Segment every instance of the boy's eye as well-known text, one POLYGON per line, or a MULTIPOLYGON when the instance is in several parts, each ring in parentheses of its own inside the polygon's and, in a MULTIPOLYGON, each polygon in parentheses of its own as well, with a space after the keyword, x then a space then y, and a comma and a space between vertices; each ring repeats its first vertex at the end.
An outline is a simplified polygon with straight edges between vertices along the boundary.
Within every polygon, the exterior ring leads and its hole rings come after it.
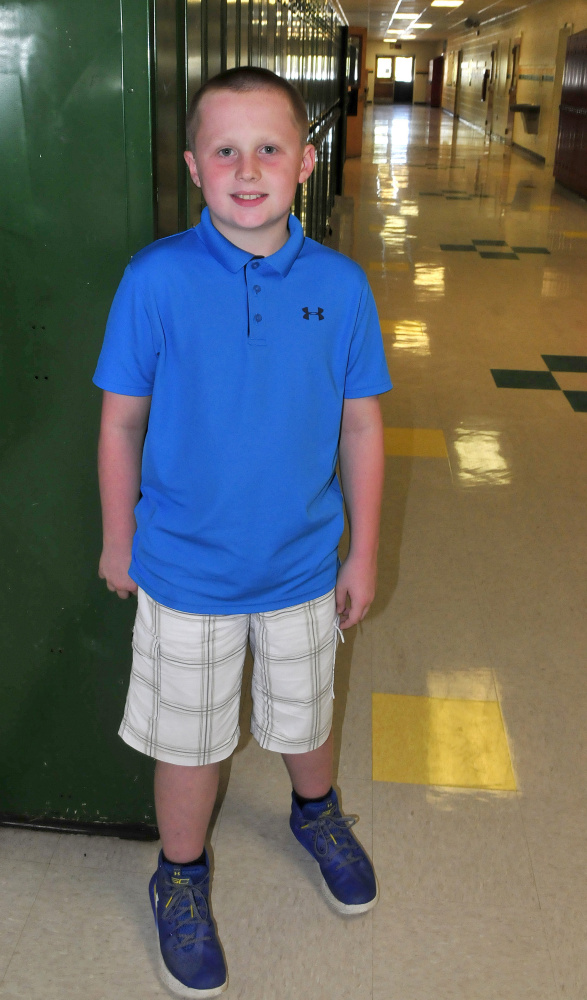
POLYGON ((219 150, 219 155, 222 157, 227 157, 231 155, 233 151, 231 147, 224 147, 219 150))
POLYGON ((276 152, 276 147, 272 145, 268 144, 262 147, 262 151, 263 153, 272 154, 272 153, 276 152))

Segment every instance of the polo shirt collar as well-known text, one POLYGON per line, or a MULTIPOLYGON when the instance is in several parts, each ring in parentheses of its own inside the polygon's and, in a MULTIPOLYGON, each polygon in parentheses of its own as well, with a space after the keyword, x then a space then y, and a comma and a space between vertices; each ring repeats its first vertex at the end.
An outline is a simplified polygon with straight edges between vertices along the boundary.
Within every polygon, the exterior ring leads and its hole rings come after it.
MULTIPOLYGON (((224 237, 214 226, 210 218, 209 211, 207 207, 202 210, 200 223, 196 226, 196 232, 210 253, 223 266, 234 274, 256 256, 237 247, 224 237)), ((278 251, 271 255, 263 258, 263 263, 279 273, 284 277, 288 274, 302 248, 304 241, 304 235, 302 225, 295 216, 290 215, 288 220, 289 236, 288 240, 278 251)))

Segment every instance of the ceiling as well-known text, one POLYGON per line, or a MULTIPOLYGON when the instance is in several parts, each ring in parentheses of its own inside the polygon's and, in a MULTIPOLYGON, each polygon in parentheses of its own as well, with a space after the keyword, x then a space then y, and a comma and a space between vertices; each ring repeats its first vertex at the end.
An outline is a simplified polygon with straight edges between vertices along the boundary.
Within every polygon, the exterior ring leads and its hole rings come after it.
MULTIPOLYGON (((368 28, 368 38, 382 39, 394 13, 417 15, 422 23, 432 24, 428 30, 416 29, 409 33, 415 35, 419 41, 445 39, 452 34, 463 31, 467 26, 463 23, 468 18, 483 25, 501 16, 529 6, 538 0, 464 0, 461 6, 453 8, 431 6, 430 0, 367 0, 341 0, 341 5, 350 25, 368 28)), ((401 38, 402 28, 407 31, 411 22, 407 19, 393 19, 393 31, 387 33, 394 38, 401 38)))

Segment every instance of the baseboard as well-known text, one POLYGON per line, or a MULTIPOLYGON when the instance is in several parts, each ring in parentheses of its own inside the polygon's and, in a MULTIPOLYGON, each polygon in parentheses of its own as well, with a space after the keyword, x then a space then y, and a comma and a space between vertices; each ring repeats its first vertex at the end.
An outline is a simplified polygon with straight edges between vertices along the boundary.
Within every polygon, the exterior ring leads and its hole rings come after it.
POLYGON ((476 124, 466 119, 461 116, 457 116, 458 120, 464 124, 485 135, 486 134, 485 127, 476 124))
POLYGON ((544 166, 546 162, 545 157, 526 148, 515 142, 512 142, 512 148, 521 155, 542 166, 544 166))
POLYGON ((154 825, 143 823, 104 823, 80 822, 56 818, 30 818, 6 814, 0 814, 0 826, 49 832, 79 834, 95 836, 116 837, 120 839, 143 841, 156 841, 159 837, 158 828, 154 825))

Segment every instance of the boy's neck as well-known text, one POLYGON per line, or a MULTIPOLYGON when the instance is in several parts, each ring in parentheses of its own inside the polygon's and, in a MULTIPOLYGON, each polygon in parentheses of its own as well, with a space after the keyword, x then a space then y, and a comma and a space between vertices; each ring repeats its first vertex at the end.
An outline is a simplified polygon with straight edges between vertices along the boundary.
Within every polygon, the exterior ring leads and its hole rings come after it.
POLYGON ((287 220, 278 228, 265 231, 255 231, 237 230, 226 226, 215 218, 210 211, 210 219, 215 228, 230 242, 235 246, 255 256, 264 257, 270 256, 282 248, 288 240, 290 235, 287 220))

